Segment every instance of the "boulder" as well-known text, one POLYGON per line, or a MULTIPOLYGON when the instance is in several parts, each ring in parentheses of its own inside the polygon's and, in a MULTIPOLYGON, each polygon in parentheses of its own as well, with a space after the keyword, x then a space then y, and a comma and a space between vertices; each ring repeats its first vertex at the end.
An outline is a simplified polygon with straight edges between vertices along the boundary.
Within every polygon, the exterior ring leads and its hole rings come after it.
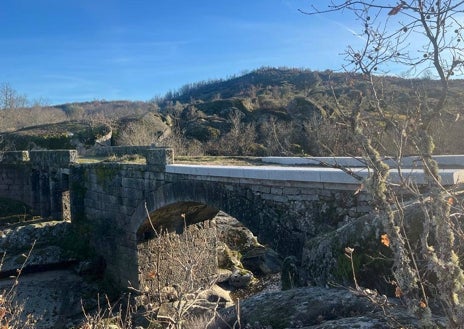
MULTIPOLYGON (((240 316, 242 328, 259 329, 263 328, 282 329, 304 328, 308 329, 349 328, 373 328, 380 329, 405 327, 410 328, 421 328, 420 322, 414 317, 408 314, 405 308, 395 300, 389 300, 384 296, 378 296, 383 300, 382 304, 373 302, 363 295, 347 289, 330 289, 319 287, 306 287, 281 291, 274 291, 256 295, 240 302, 240 316)), ((236 309, 232 307, 219 311, 224 322, 218 321, 215 328, 230 328, 237 319, 236 309)), ((434 328, 444 328, 442 319, 436 319, 434 328)))
POLYGON ((272 249, 260 245, 251 249, 242 256, 241 261, 244 267, 248 269, 257 275, 266 275, 278 273, 281 271, 282 265, 282 260, 280 255, 272 249))
POLYGON ((261 246, 258 242, 257 237, 253 235, 253 233, 235 218, 221 211, 219 211, 214 219, 216 224, 219 240, 224 243, 232 250, 238 251, 242 254, 251 249, 257 246, 261 246))
POLYGON ((346 224, 335 230, 306 241, 303 250, 301 262, 305 284, 323 286, 334 282, 344 285, 351 285, 353 281, 353 275, 350 261, 345 255, 345 247, 354 248, 353 260, 357 278, 361 285, 374 289, 378 289, 384 293, 390 288, 384 279, 391 275, 391 264, 386 257, 378 257, 382 254, 387 257, 391 255, 391 250, 380 243, 380 236, 384 233, 379 217, 372 215, 365 215, 346 224))
POLYGON ((218 248, 218 263, 220 268, 227 269, 232 269, 245 268, 250 271, 255 275, 267 275, 277 273, 281 271, 282 260, 279 254, 273 250, 262 245, 258 241, 256 236, 247 228, 236 219, 220 211, 214 219, 216 224, 219 238, 221 243, 218 248))
POLYGON ((236 288, 245 288, 252 284, 254 278, 253 273, 245 269, 236 269, 229 278, 228 281, 229 285, 236 288))
POLYGON ((60 221, 38 221, 27 224, 17 225, 3 229, 2 233, 0 236, 0 252, 22 251, 26 251, 30 249, 34 243, 37 245, 46 245, 55 244, 64 237, 68 235, 71 229, 71 223, 60 221))
POLYGON ((210 288, 201 292, 199 296, 200 298, 205 300, 209 302, 218 303, 219 307, 223 308, 224 307, 230 307, 234 305, 230 292, 230 291, 226 290, 215 284, 210 288))

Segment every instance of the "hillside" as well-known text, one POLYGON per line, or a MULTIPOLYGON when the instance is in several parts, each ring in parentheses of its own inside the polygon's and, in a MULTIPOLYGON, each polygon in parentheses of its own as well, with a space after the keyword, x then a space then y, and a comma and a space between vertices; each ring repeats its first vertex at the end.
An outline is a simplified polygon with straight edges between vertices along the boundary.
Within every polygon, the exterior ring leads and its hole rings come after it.
MULTIPOLYGON (((186 85, 162 97, 145 102, 113 101, 101 101, 67 104, 57 106, 0 111, 0 147, 4 149, 79 147, 83 149, 91 147, 102 135, 99 127, 105 126, 104 133, 110 132, 112 145, 139 145, 154 144, 174 147, 179 154, 238 155, 327 155, 331 154, 346 155, 359 153, 349 130, 349 118, 360 94, 363 100, 361 108, 367 131, 375 142, 382 143, 386 153, 394 153, 393 133, 378 116, 370 99, 371 93, 368 83, 361 75, 282 68, 262 68, 243 75, 215 81, 205 81, 186 85), (58 143, 44 143, 39 139, 60 136, 58 143), (24 142, 24 136, 35 136, 33 143, 24 142)), ((425 104, 433 103, 439 91, 438 82, 430 79, 410 80, 393 77, 377 78, 379 100, 385 108, 388 118, 396 122, 408 122, 415 125, 425 104)), ((464 153, 464 148, 459 141, 463 137, 462 112, 464 80, 451 80, 447 109, 434 128, 437 148, 435 153, 464 153)), ((405 151, 414 154, 414 149, 405 151)))

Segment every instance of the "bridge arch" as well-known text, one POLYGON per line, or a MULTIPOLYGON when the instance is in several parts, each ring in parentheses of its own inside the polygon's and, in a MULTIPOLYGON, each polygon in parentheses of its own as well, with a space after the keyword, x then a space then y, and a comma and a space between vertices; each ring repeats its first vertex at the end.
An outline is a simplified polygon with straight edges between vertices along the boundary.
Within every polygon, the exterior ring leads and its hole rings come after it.
POLYGON ((147 213, 153 213, 170 209, 171 213, 176 213, 172 210, 177 206, 181 208, 177 210, 178 215, 192 210, 187 207, 196 207, 203 205, 203 212, 209 216, 203 216, 203 219, 212 218, 220 210, 237 219, 253 233, 264 244, 268 245, 284 256, 291 255, 300 256, 303 238, 292 232, 287 216, 289 212, 284 204, 278 204, 262 198, 259 193, 255 193, 249 188, 239 187, 220 182, 181 180, 164 184, 154 191, 150 192, 146 200, 140 203, 134 212, 129 222, 131 234, 139 239, 143 234, 144 228, 148 227, 147 218, 147 213))
POLYGON ((185 227, 211 219, 220 211, 215 208, 202 203, 187 201, 185 202, 178 202, 165 206, 147 214, 146 213, 146 218, 137 231, 137 242, 139 243, 154 238, 158 233, 163 232, 182 234, 185 228, 185 227))
MULTIPOLYGON (((284 224, 287 218, 283 214, 289 212, 260 197, 259 193, 253 193, 250 188, 237 188, 225 183, 217 182, 186 180, 182 180, 164 184, 155 190, 149 193, 147 198, 138 206, 130 221, 132 235, 137 245, 137 256, 138 280, 139 284, 146 285, 145 274, 150 272, 148 264, 153 264, 155 251, 149 242, 160 232, 161 227, 170 232, 182 233, 184 226, 183 213, 185 217, 185 223, 188 229, 189 225, 200 223, 206 233, 198 232, 194 234, 205 234, 199 238, 207 242, 209 249, 203 249, 201 253, 210 255, 204 261, 203 268, 217 268, 207 260, 216 259, 216 244, 217 235, 212 239, 210 230, 216 230, 209 222, 218 212, 222 211, 235 218, 258 238, 259 242, 270 247, 275 250, 282 256, 294 255, 298 257, 302 247, 302 240, 298 241, 294 232, 285 232, 284 224), (155 225, 156 233, 152 230, 155 225), (150 214, 150 220, 146 214, 150 214)), ((195 249, 198 245, 190 247, 195 249)), ((176 275, 172 273, 168 277, 176 275)))

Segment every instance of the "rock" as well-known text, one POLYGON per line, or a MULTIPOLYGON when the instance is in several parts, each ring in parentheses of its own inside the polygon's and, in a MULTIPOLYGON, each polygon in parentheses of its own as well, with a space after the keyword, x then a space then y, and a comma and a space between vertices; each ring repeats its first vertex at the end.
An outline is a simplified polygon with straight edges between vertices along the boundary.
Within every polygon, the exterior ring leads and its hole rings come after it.
POLYGON ((289 256, 285 258, 282 266, 281 279, 281 286, 282 290, 286 290, 295 288, 295 287, 299 286, 300 282, 299 277, 299 271, 297 265, 297 259, 293 256, 289 256))
POLYGON ((17 269, 24 265, 23 273, 25 272, 29 273, 33 272, 65 268, 76 264, 78 255, 64 247, 74 244, 71 225, 71 223, 62 221, 35 221, 22 225, 14 225, 4 230, 0 236, 0 251, 5 253, 0 276, 8 276, 17 269))
MULTIPOLYGON (((328 289, 320 287, 306 287, 281 291, 275 291, 256 295, 241 301, 240 308, 241 328, 260 328, 285 329, 302 328, 310 329, 347 328, 398 328, 404 326, 408 328, 420 328, 419 321, 407 313, 406 308, 390 299, 388 306, 381 307, 373 303, 367 298, 354 293, 346 289, 328 289)), ((218 322, 215 328, 229 328, 236 320, 236 309, 232 307, 220 311, 221 316, 228 325, 218 322)), ((441 327, 437 324, 436 328, 441 327)))
POLYGON ((224 307, 229 307, 234 305, 230 293, 230 291, 224 289, 217 285, 213 285, 211 288, 204 291, 200 293, 199 297, 209 302, 218 303, 219 307, 223 308, 224 307))
POLYGON ((214 219, 216 223, 219 239, 219 240, 227 245, 231 250, 238 251, 241 253, 244 253, 253 247, 260 246, 257 239, 249 229, 248 229, 236 219, 220 211, 215 217, 214 219))
POLYGON ((242 256, 241 261, 244 267, 250 270, 256 275, 265 275, 279 273, 281 270, 282 264, 282 260, 279 254, 273 250, 269 248, 262 246, 258 246, 251 249, 245 254, 242 256))
POLYGON ((219 283, 227 282, 232 274, 232 271, 227 269, 219 268, 217 270, 217 275, 216 282, 219 283))
MULTIPOLYGON (((100 292, 99 287, 95 284, 85 281, 75 273, 69 270, 59 270, 20 275, 19 284, 11 291, 13 282, 11 279, 4 279, 0 280, 0 290, 12 292, 13 301, 24 307, 24 311, 20 313, 24 323, 25 318, 28 314, 32 314, 37 321, 34 325, 34 329, 67 328, 71 328, 67 324, 71 322, 78 321, 83 317, 82 307, 85 305, 86 310, 94 308, 97 304, 89 300, 89 296, 96 296, 100 292)), ((21 325, 14 328, 23 328, 21 325)), ((11 329, 14 325, 10 323, 11 329)), ((71 327, 78 328, 75 325, 71 327)))
POLYGON ((218 247, 218 266, 223 269, 244 268, 251 271, 255 275, 267 275, 281 272, 281 268, 282 260, 279 254, 273 250, 262 245, 258 241, 256 236, 236 219, 220 211, 214 219, 216 224, 220 243, 218 247))
POLYGON ((243 288, 247 287, 251 284, 254 277, 252 272, 249 271, 244 269, 236 269, 229 278, 229 279, 228 283, 233 287, 238 288, 243 288))
POLYGON ((41 245, 45 245, 56 244, 57 241, 69 234, 71 227, 71 223, 60 221, 48 221, 46 222, 37 222, 25 225, 17 226, 3 230, 3 233, 0 237, 0 250, 4 251, 8 250, 9 252, 17 250, 23 250, 21 251, 29 250, 36 240, 36 246, 41 245))
POLYGON ((236 251, 230 249, 228 245, 224 243, 218 243, 217 250, 217 258, 218 268, 223 269, 227 269, 231 270, 235 267, 242 267, 242 265, 240 261, 240 253, 236 251))
POLYGON ((391 264, 385 259, 391 256, 391 250, 380 243, 380 236, 383 232, 379 218, 372 215, 365 215, 346 224, 334 231, 323 234, 307 241, 304 246, 302 255, 301 266, 305 275, 304 279, 308 285, 324 286, 330 282, 336 282, 342 285, 351 285, 353 281, 353 275, 349 259, 343 254, 346 247, 354 248, 353 256, 357 279, 361 285, 387 293, 390 288, 384 279, 391 274, 391 264), (378 257, 381 253, 385 257, 378 257))

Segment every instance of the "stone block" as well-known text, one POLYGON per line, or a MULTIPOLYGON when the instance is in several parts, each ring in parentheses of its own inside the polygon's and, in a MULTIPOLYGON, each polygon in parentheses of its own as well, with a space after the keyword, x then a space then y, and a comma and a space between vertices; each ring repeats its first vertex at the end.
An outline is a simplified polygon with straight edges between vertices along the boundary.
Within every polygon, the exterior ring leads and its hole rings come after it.
POLYGON ((285 187, 284 189, 283 187, 282 193, 286 195, 298 195, 302 193, 300 188, 290 187, 285 187))
POLYGON ((265 193, 269 194, 271 190, 272 189, 268 186, 254 185, 251 188, 254 192, 265 193))
POLYGON ((282 203, 286 203, 290 200, 289 199, 286 195, 275 195, 271 194, 272 197, 268 200, 271 200, 275 202, 282 203))
POLYGON ((156 148, 147 150, 146 154, 145 154, 147 166, 151 170, 165 172, 166 165, 174 163, 174 152, 172 148, 156 148))
POLYGON ((76 163, 77 161, 78 154, 76 150, 33 150, 29 152, 29 154, 31 163, 35 166, 47 168, 55 168, 66 167, 73 163, 76 163))
POLYGON ((296 195, 292 195, 288 197, 290 201, 318 201, 320 200, 318 195, 316 194, 300 194, 296 195))
POLYGON ((144 181, 141 179, 133 178, 129 178, 123 177, 121 181, 121 185, 123 189, 125 188, 141 190, 142 189, 144 185, 144 181))
POLYGON ((282 195, 283 193, 283 189, 279 187, 275 187, 271 188, 271 194, 276 195, 282 195))

